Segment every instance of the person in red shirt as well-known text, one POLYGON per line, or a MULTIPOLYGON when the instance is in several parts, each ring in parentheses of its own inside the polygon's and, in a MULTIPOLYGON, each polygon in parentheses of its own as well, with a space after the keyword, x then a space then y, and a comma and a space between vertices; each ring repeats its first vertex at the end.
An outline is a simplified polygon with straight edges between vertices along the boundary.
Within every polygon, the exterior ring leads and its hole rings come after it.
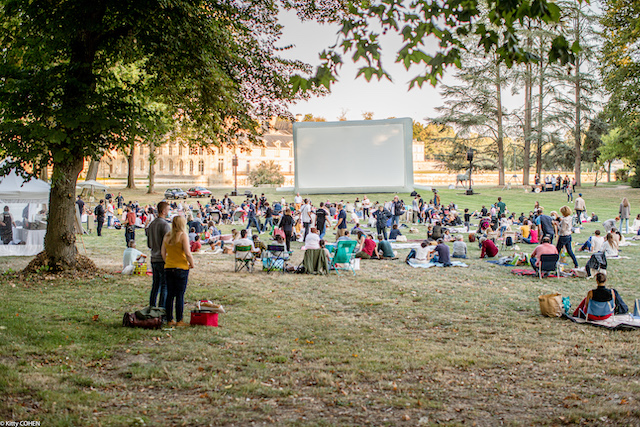
POLYGON ((200 240, 200 236, 198 235, 196 235, 194 241, 190 242, 190 249, 192 253, 198 252, 199 250, 202 246, 200 240))
POLYGON ((369 259, 373 258, 374 254, 377 259, 381 259, 380 258, 375 241, 372 240, 370 236, 366 236, 363 242, 359 252, 357 252, 355 256, 356 258, 369 259))
POLYGON ((126 216, 124 225, 125 231, 125 239, 128 247, 129 240, 135 240, 135 231, 136 215, 131 207, 126 207, 126 216))
POLYGON ((480 239, 481 249, 481 253, 480 258, 484 258, 487 257, 491 258, 497 255, 499 250, 493 241, 484 237, 480 239))
POLYGON ((558 251, 556 247, 550 243, 551 241, 549 236, 545 236, 542 240, 542 244, 538 245, 534 250, 531 255, 530 260, 531 264, 537 273, 540 261, 541 255, 552 254, 558 254, 558 251))

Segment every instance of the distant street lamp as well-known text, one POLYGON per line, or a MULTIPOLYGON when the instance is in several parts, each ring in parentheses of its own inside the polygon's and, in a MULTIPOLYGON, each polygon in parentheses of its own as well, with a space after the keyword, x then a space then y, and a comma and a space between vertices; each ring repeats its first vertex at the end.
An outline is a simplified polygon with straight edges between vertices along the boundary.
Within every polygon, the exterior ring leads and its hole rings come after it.
POLYGON ((232 163, 234 174, 234 190, 232 194, 232 196, 237 196, 237 175, 238 159, 237 154, 234 153, 234 155, 232 159, 232 163))
POLYGON ((473 195, 473 191, 471 182, 472 170, 472 164, 474 153, 472 148, 468 148, 470 149, 467 151, 466 158, 468 162, 469 160, 469 178, 468 176, 469 182, 469 187, 467 191, 466 190, 466 195, 473 195))

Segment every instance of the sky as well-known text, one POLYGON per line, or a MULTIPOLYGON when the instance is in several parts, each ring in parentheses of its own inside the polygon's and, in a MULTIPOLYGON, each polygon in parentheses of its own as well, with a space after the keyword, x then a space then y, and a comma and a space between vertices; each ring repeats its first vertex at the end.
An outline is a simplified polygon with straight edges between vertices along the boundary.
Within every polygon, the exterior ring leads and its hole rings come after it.
MULTIPOLYGON (((344 64, 338 77, 338 83, 334 84, 329 95, 322 97, 315 97, 292 106, 290 111, 294 114, 312 114, 318 117, 323 117, 329 121, 337 120, 344 109, 348 120, 361 120, 363 112, 374 112, 373 119, 384 119, 390 117, 410 117, 415 120, 424 122, 426 118, 438 116, 434 108, 443 104, 438 91, 429 84, 424 84, 422 88, 415 87, 408 91, 408 81, 420 72, 417 68, 407 72, 402 65, 394 63, 395 54, 402 44, 401 37, 386 35, 381 42, 385 69, 392 75, 393 83, 385 79, 379 81, 375 78, 368 82, 362 77, 355 79, 358 67, 348 58, 343 58, 344 64)), ((280 46, 295 45, 292 49, 283 52, 283 56, 292 59, 297 59, 315 66, 320 63, 319 53, 336 42, 338 25, 321 25, 314 22, 300 22, 294 13, 282 12, 281 21, 284 27, 280 46)))

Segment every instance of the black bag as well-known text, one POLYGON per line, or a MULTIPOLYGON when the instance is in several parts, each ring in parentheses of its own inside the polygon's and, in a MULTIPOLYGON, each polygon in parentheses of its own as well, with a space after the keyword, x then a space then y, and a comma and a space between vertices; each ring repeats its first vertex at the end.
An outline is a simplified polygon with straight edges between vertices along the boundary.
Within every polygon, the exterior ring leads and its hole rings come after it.
POLYGON ((159 317, 151 318, 143 320, 139 320, 134 313, 130 313, 126 312, 123 317, 122 325, 126 327, 138 328, 149 329, 160 329, 162 325, 162 319, 159 317))

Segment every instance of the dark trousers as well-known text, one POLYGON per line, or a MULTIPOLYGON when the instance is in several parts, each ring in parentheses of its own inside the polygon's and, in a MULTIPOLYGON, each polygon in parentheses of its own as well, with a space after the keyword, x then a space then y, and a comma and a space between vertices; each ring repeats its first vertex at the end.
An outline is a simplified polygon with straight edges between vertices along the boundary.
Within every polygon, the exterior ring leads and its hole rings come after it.
POLYGON ((127 246, 128 248, 128 244, 130 240, 135 240, 135 226, 125 226, 125 238, 127 246))
POLYGON ((303 241, 305 240, 309 232, 311 222, 303 222, 304 230, 304 234, 303 241))
POLYGON ((102 236, 102 230, 104 222, 104 217, 97 219, 97 236, 102 236))
POLYGON ((291 230, 283 230, 285 235, 285 242, 286 250, 289 251, 291 250, 290 244, 291 242, 291 236, 293 231, 291 230))
POLYGON ((369 208, 363 208, 363 219, 367 219, 369 216, 369 208))
POLYGON ((558 239, 556 249, 557 247, 558 253, 560 253, 562 248, 565 247, 573 262, 575 267, 577 268, 578 267, 578 263, 572 249, 572 239, 571 235, 567 235, 569 236, 559 236, 558 239))
POLYGON ((174 301, 176 314, 175 320, 179 322, 183 320, 184 301, 184 296, 188 281, 189 270, 171 268, 169 269, 165 269, 165 273, 167 288, 167 297, 165 303, 167 322, 171 322, 173 319, 173 313, 174 301))
POLYGON ((164 307, 167 295, 167 286, 164 266, 164 262, 153 262, 151 263, 153 275, 152 284, 152 289, 150 294, 150 298, 149 305, 152 307, 164 307), (157 299, 159 294, 159 300, 157 299))
POLYGON ((388 240, 387 234, 386 227, 381 227, 377 225, 376 227, 377 229, 377 233, 378 235, 382 235, 384 238, 384 240, 388 240))
POLYGON ((253 223, 259 232, 261 232, 262 231, 261 226, 256 216, 253 217, 249 217, 246 229, 248 229, 250 228, 253 223))

